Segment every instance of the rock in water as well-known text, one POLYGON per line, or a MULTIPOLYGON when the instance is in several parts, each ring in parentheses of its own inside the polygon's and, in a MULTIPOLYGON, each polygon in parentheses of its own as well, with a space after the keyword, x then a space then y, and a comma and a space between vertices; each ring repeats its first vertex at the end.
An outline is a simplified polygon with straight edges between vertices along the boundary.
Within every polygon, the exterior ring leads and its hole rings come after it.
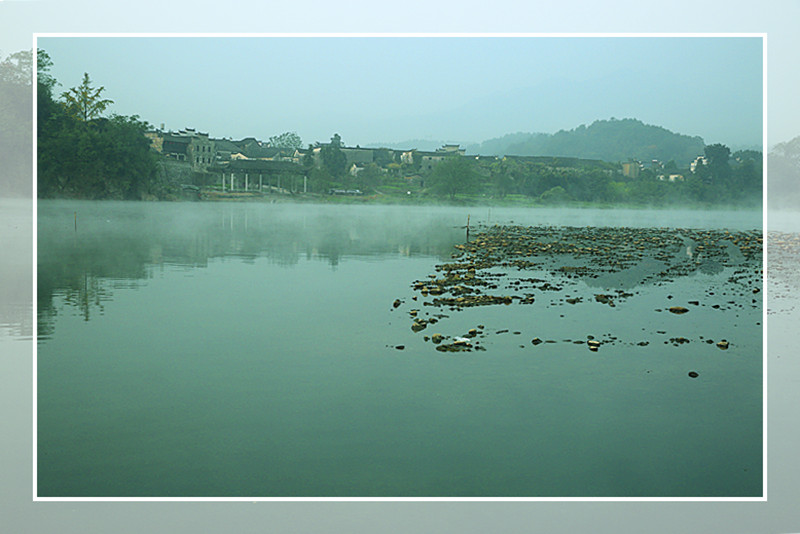
POLYGON ((680 306, 669 307, 669 311, 675 314, 683 314, 689 311, 688 309, 680 306))
POLYGON ((421 320, 415 320, 411 327, 412 331, 417 332, 421 331, 427 327, 427 321, 421 320))

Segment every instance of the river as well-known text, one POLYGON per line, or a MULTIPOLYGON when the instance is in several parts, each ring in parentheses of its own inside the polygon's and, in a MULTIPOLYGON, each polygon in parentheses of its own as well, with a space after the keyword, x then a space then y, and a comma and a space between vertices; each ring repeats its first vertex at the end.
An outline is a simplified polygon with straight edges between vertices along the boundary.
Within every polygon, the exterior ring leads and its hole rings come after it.
MULTIPOLYGON (((431 277, 465 239, 467 216, 473 232, 496 224, 751 231, 762 227, 761 212, 648 210, 451 208, 237 203, 38 202, 37 384, 38 494, 42 496, 430 497, 761 496, 763 489, 762 296, 724 296, 737 272, 735 264, 637 288, 636 296, 613 309, 595 302, 570 307, 540 293, 533 305, 486 306, 451 313, 423 332, 413 332, 408 314, 415 303, 412 282, 431 277), (424 336, 439 329, 454 336, 479 323, 487 333, 480 352, 441 353, 424 336), (594 352, 573 341, 590 333, 617 341, 594 352), (699 304, 682 317, 665 311, 667 306, 696 300, 699 304), (710 341, 731 340, 725 351, 710 341), (531 344, 537 336, 555 343, 531 344)), ((605 289, 578 281, 572 289, 592 294, 605 289)))

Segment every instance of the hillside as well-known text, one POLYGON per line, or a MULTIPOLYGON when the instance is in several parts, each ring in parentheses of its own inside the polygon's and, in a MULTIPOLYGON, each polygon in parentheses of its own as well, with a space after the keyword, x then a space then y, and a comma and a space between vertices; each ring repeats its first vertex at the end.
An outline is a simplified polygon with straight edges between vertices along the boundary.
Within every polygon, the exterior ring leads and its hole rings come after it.
POLYGON ((662 127, 646 124, 636 119, 618 119, 598 120, 588 126, 583 125, 568 131, 562 130, 554 134, 513 134, 483 142, 469 147, 469 152, 487 155, 568 156, 589 159, 598 159, 611 162, 626 161, 632 158, 642 161, 648 161, 655 159, 665 162, 672 160, 680 167, 687 166, 698 155, 703 154, 705 143, 700 136, 693 137, 672 132, 662 127))

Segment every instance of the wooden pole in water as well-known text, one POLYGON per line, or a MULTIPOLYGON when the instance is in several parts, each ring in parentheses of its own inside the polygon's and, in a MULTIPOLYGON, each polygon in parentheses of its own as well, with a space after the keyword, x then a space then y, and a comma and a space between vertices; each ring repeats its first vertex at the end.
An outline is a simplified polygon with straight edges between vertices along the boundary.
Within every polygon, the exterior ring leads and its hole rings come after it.
POLYGON ((468 214, 466 229, 466 242, 470 241, 469 240, 469 231, 470 215, 468 214))

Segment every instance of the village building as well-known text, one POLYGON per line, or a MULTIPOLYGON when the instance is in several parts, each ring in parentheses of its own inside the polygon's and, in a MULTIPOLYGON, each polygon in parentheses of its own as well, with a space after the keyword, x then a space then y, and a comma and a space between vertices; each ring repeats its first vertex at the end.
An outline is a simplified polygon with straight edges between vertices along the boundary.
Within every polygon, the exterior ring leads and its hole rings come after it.
POLYGON ((627 162, 622 162, 622 174, 626 177, 635 179, 639 177, 641 170, 641 166, 640 162, 636 161, 631 161, 627 162))

